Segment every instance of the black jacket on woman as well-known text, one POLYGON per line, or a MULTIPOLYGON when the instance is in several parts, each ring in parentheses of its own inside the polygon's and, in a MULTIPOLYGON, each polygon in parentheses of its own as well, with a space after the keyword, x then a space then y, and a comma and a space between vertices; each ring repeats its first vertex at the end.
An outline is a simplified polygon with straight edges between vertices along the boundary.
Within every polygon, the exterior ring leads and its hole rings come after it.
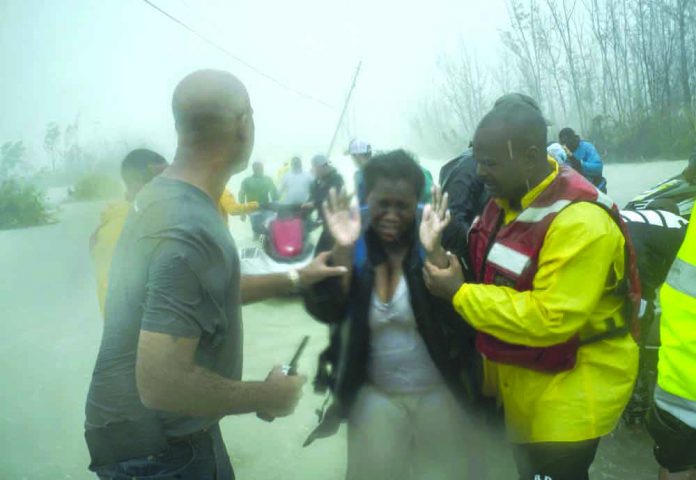
MULTIPOLYGON (((331 331, 330 345, 321 355, 319 368, 314 387, 319 390, 331 389, 341 417, 346 418, 362 385, 367 381, 368 358, 370 353, 370 328, 368 318, 374 288, 375 268, 388 259, 375 232, 368 228, 356 247, 352 276, 348 295, 342 294, 341 277, 329 278, 313 286, 305 295, 305 306, 308 312, 319 321, 330 325, 331 331), (361 254, 360 248, 365 248, 367 254, 361 254)), ((478 397, 480 381, 478 355, 475 351, 473 330, 462 320, 449 302, 432 296, 425 286, 422 270, 424 262, 423 250, 418 239, 417 224, 410 233, 410 246, 403 265, 403 273, 408 286, 410 300, 418 330, 423 339, 432 359, 452 392, 462 405, 471 405, 478 397)), ((363 217, 363 225, 368 224, 367 219, 363 217)))

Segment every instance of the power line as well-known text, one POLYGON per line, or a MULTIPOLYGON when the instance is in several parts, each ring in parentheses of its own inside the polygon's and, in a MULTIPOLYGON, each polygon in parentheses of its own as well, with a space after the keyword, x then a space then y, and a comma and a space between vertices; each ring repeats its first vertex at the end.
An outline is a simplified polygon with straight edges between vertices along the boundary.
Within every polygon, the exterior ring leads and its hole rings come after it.
POLYGON ((254 72, 279 86, 301 97, 318 103, 330 109, 335 109, 335 107, 318 98, 294 88, 284 83, 259 69, 208 38, 155 4, 149 0, 142 0, 148 5, 167 17, 199 38, 209 45, 228 56, 237 62, 245 66, 254 72))

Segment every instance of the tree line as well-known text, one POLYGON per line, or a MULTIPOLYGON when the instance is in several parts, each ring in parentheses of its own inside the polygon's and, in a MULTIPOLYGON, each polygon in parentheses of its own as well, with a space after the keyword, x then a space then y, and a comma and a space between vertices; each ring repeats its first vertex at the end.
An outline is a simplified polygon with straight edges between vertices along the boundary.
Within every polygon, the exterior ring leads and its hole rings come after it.
POLYGON ((467 49, 465 39, 459 52, 439 60, 439 84, 435 94, 423 100, 421 112, 412 120, 416 131, 433 146, 440 144, 449 150, 465 148, 478 121, 499 94, 517 90, 536 98, 556 130, 569 124, 596 144, 609 160, 663 157, 685 158, 696 145, 696 0, 506 0, 510 26, 500 33, 503 49, 495 64, 484 64, 478 56, 467 49))

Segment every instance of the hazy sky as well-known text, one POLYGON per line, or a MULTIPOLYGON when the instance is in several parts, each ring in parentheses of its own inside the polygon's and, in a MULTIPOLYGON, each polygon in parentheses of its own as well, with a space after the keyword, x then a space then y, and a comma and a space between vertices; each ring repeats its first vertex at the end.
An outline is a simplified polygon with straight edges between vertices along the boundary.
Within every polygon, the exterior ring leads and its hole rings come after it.
POLYGON ((355 1, 303 0, 287 1, 253 0, 156 0, 152 1, 241 58, 288 85, 322 99, 334 108, 301 98, 252 72, 160 14, 141 0, 0 0, 0 54, 3 62, 0 77, 0 141, 24 139, 37 159, 43 157, 41 146, 46 124, 52 120, 64 125, 80 116, 81 141, 121 141, 152 146, 170 157, 175 147, 169 103, 172 90, 181 77, 198 68, 227 69, 240 77, 250 90, 257 124, 256 156, 260 158, 289 154, 296 151, 305 155, 327 148, 356 64, 362 59, 363 66, 345 128, 335 154, 340 154, 348 135, 364 136, 379 148, 414 145, 407 123, 418 102, 430 87, 438 55, 455 49, 463 39, 471 50, 494 56, 500 47, 497 31, 508 23, 503 0, 355 1))

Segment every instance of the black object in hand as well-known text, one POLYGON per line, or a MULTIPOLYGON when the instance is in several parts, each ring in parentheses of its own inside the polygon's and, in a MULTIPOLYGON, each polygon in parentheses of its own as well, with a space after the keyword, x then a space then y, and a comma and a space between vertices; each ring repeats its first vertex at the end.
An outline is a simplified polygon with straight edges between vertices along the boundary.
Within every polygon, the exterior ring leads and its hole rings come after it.
MULTIPOLYGON (((289 364, 283 367, 284 373, 289 376, 297 376, 297 366, 299 359, 309 340, 309 336, 305 335, 302 340, 291 360, 289 364)), ((268 414, 258 412, 257 417, 267 422, 271 422, 276 418, 268 414)))

